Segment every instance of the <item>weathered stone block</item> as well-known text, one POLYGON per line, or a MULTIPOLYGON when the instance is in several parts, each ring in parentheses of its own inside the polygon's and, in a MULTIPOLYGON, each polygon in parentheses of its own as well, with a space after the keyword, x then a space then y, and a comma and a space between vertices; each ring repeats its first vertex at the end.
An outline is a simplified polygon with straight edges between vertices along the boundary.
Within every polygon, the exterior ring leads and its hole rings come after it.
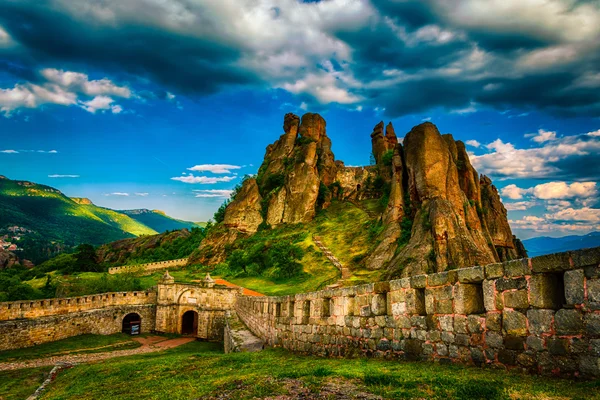
POLYGON ((482 286, 484 301, 484 306, 487 311, 492 311, 496 310, 496 295, 495 282, 491 280, 485 280, 482 282, 482 286))
POLYGON ((536 308, 557 309, 561 307, 562 296, 561 292, 562 288, 559 281, 559 276, 552 274, 537 274, 530 277, 530 301, 532 306, 536 308))
POLYGON ((579 304, 584 302, 584 271, 581 269, 576 270, 566 271, 564 274, 564 284, 565 296, 567 304, 579 304))
POLYGON ((500 350, 498 353, 498 361, 503 364, 510 366, 516 364, 516 352, 512 350, 500 350))
POLYGON ((485 339, 486 344, 491 347, 496 348, 503 348, 503 339, 502 335, 496 332, 486 332, 485 339))
POLYGON ((504 332, 508 335, 519 336, 527 336, 527 318, 521 313, 517 311, 508 311, 504 310, 502 319, 503 321, 503 328, 504 332))
POLYGON ((454 318, 454 331, 457 333, 461 333, 465 334, 468 333, 467 326, 467 317, 462 315, 456 315, 454 318))
MULTIPOLYGON (((453 333, 444 331, 441 334, 441 340, 446 343, 454 343, 455 341, 455 336, 453 333)), ((599 351, 600 349, 600 343, 599 345, 599 351)))
POLYGON ((411 279, 410 283, 412 288, 415 289, 421 289, 426 287, 427 277, 427 275, 418 275, 410 278, 411 279))
POLYGON ((527 288, 527 283, 526 279, 521 277, 522 278, 513 278, 515 279, 507 278, 503 278, 495 280, 496 288, 499 292, 508 290, 512 290, 516 289, 518 290, 527 288))
POLYGON ((590 342, 591 354, 596 356, 600 356, 600 339, 591 339, 590 342))
POLYGON ((359 315, 363 317, 368 317, 372 315, 371 312, 371 308, 369 305, 365 305, 360 307, 360 311, 359 315))
POLYGON ((588 301, 593 302, 600 302, 600 279, 588 279, 587 282, 587 289, 588 301))
POLYGON ((403 279, 393 280, 389 282, 390 286, 390 291, 395 291, 397 290, 410 288, 410 278, 401 278, 403 279))
POLYGON ((565 270, 570 269, 570 254, 567 252, 563 253, 559 253, 546 255, 535 257, 531 259, 532 271, 537 273, 550 272, 559 272, 565 270))
POLYGON ((583 356, 580 358, 579 367, 580 371, 585 375, 588 376, 596 377, 600 375, 600 358, 595 356, 583 356))
POLYGON ((441 330, 446 331, 452 332, 454 329, 454 325, 453 316, 449 315, 450 316, 443 315, 445 316, 441 316, 438 318, 441 330))
POLYGON ((479 266, 468 268, 462 268, 458 270, 458 281, 462 283, 475 283, 482 282, 485 277, 483 267, 479 266))
POLYGON ((594 313, 592 314, 587 314, 585 318, 586 331, 590 335, 596 336, 600 336, 600 314, 594 313))
POLYGON ((496 263, 492 264, 489 264, 485 266, 485 273, 486 279, 493 279, 500 278, 504 276, 504 265, 501 263, 496 263))
POLYGON ((529 267, 529 259, 520 259, 518 260, 513 260, 505 263, 504 268, 505 272, 505 276, 510 277, 517 277, 521 276, 530 275, 531 271, 529 267))
POLYGON ((500 331, 502 328, 502 313, 498 312, 489 312, 486 316, 486 327, 488 330, 495 331, 500 331))
POLYGON ((596 248, 583 249, 570 252, 572 257, 574 267, 578 267, 597 266, 600 264, 600 247, 594 247, 596 248))
POLYGON ((600 278, 600 267, 598 266, 594 266, 592 267, 586 267, 585 266, 584 271, 586 278, 590 278, 592 279, 596 278, 600 278))
POLYGON ((479 366, 485 363, 485 357, 483 352, 481 349, 474 347, 476 348, 471 348, 471 357, 475 365, 479 366))
POLYGON ((554 320, 555 320, 555 329, 557 334, 562 335, 573 335, 582 333, 584 328, 582 315, 580 311, 575 309, 561 309, 556 312, 554 320))
POLYGON ((551 332, 552 326, 552 320, 555 312, 554 310, 536 309, 532 309, 527 311, 527 317, 529 321, 529 328, 530 332, 534 334, 539 335, 551 332))
POLYGON ((416 289, 408 289, 407 292, 406 303, 407 309, 407 313, 412 314, 424 315, 426 313, 425 302, 425 295, 424 290, 416 289))
POLYGON ((529 307, 528 295, 526 290, 517 290, 519 291, 504 292, 504 306, 506 307, 518 309, 525 309, 529 307))
POLYGON ((455 312, 459 314, 472 314, 484 312, 483 295, 483 290, 481 285, 471 284, 459 284, 455 286, 455 312))
POLYGON ((483 332, 483 322, 485 319, 480 317, 477 315, 469 315, 467 319, 467 323, 468 329, 470 333, 479 333, 483 332))
POLYGON ((437 273, 429 275, 428 274, 427 281, 427 285, 431 287, 444 285, 448 283, 448 272, 439 272, 441 273, 437 273))
POLYGON ((545 344, 544 339, 541 338, 536 336, 528 336, 527 339, 526 343, 528 348, 537 351, 541 351, 545 349, 545 344))
POLYGON ((371 300, 371 308, 373 315, 385 315, 387 312, 387 298, 386 294, 382 294, 381 293, 377 294, 374 294, 371 300))

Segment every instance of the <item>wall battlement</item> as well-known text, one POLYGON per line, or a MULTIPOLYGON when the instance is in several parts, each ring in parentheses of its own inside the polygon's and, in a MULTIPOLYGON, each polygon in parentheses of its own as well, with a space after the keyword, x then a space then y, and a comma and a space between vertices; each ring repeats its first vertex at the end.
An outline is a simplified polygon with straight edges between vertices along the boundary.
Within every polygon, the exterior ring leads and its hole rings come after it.
POLYGON ((157 294, 155 288, 154 290, 126 292, 115 292, 67 298, 56 298, 40 300, 22 301, 4 302, 0 303, 0 321, 4 321, 27 318, 29 319, 61 314, 71 313, 116 306, 156 304, 157 294))
POLYGON ((271 346, 280 346, 293 351, 324 356, 367 356, 395 359, 412 359, 480 365, 493 365, 525 370, 531 373, 600 377, 600 247, 493 264, 352 287, 279 297, 239 297, 236 306, 236 313, 252 332, 271 346))
POLYGON ((150 263, 141 264, 137 265, 130 265, 115 267, 110 267, 108 271, 109 274, 116 274, 133 271, 151 271, 169 268, 173 267, 184 266, 188 263, 188 258, 184 258, 180 259, 170 260, 150 263))

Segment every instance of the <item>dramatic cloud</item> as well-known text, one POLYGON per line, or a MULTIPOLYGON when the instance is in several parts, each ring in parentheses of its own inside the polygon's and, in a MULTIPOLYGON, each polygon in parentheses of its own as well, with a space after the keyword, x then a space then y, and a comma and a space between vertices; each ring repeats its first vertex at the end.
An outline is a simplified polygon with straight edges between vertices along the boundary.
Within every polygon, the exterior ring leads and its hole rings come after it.
POLYGON ((487 154, 473 155, 470 159, 478 172, 498 178, 523 178, 544 179, 548 178, 588 180, 600 180, 600 136, 584 134, 573 136, 567 136, 542 142, 540 147, 535 147, 524 149, 515 148, 513 144, 503 142, 500 138, 484 146, 491 151, 487 154))
POLYGON ((49 104, 68 106, 76 105, 89 112, 94 113, 99 110, 110 110, 114 113, 118 113, 122 110, 121 106, 113 105, 115 100, 109 96, 115 96, 125 98, 129 98, 133 95, 128 87, 118 86, 106 78, 99 80, 90 80, 86 74, 54 69, 45 69, 40 72, 39 77, 42 82, 38 83, 29 82, 15 84, 14 88, 0 89, 0 110, 5 116, 9 116, 16 110, 23 108, 36 108, 49 104), (94 96, 90 99, 86 100, 89 96, 94 96))
POLYGON ((215 184, 221 182, 229 182, 237 178, 237 176, 212 177, 200 176, 195 176, 191 174, 179 177, 172 177, 171 180, 179 181, 190 184, 215 184))
POLYGON ((501 193, 503 197, 513 200, 517 200, 521 199, 526 195, 531 195, 537 199, 546 200, 550 200, 571 199, 576 198, 583 199, 593 197, 598 195, 597 185, 596 182, 574 182, 570 184, 562 181, 555 181, 537 185, 533 187, 525 189, 512 184, 506 186, 501 189, 501 193))
MULTIPOLYGON (((226 0, 218 1, 106 0, 101 2, 56 0, 49 2, 24 0, 0 2, 0 59, 9 57, 30 70, 61 65, 92 65, 115 74, 129 74, 166 86, 170 93, 208 94, 231 86, 282 88, 297 95, 307 108, 320 103, 341 103, 352 109, 369 106, 395 116, 421 112, 438 106, 456 113, 468 113, 484 107, 541 109, 557 114, 599 115, 600 106, 600 3, 590 1, 558 0, 490 0, 483 5, 480 0, 414 0, 394 1, 340 0, 300 2, 296 0, 226 0)), ((70 105, 79 100, 69 94, 84 93, 87 101, 97 96, 128 97, 109 81, 101 80, 89 85, 76 73, 43 73, 43 79, 64 90, 47 89, 42 84, 36 91, 25 83, 5 90, 0 101, 7 113, 19 104, 49 103, 70 105)))
POLYGON ((195 197, 200 198, 229 198, 233 192, 233 190, 194 190, 195 193, 195 197))
POLYGON ((241 166, 225 164, 204 164, 198 165, 188 168, 188 170, 200 172, 210 172, 216 174, 228 174, 232 173, 232 170, 236 170, 242 168, 241 166))
POLYGON ((506 198, 513 200, 515 200, 522 199, 524 194, 528 193, 530 192, 526 189, 518 188, 515 184, 511 184, 506 186, 501 189, 501 195, 506 198))
POLYGON ((81 176, 79 175, 74 175, 66 174, 68 175, 55 174, 51 174, 53 175, 48 175, 48 178, 78 178, 81 176))

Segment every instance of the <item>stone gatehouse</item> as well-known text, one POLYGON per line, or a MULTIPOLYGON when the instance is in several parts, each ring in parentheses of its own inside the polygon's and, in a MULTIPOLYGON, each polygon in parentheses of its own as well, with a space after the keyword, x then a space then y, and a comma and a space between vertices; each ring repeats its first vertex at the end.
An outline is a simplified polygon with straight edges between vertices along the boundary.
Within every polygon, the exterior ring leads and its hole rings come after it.
MULTIPOLYGON (((217 287, 209 276, 199 285, 177 284, 167 272, 155 289, 145 292, 112 293, 74 298, 0 303, 0 350, 24 347, 85 333, 109 334, 121 331, 124 318, 133 312, 141 318, 143 331, 151 331, 190 334, 202 339, 223 340, 225 327, 242 326, 269 346, 280 347, 296 352, 331 357, 374 357, 395 360, 425 360, 435 362, 498 367, 548 375, 600 377, 600 247, 555 254, 364 285, 286 296, 244 296, 242 288, 217 287)), ((246 335, 233 335, 225 328, 226 348, 242 348, 235 340, 246 335)))
POLYGON ((167 271, 156 287, 146 291, 109 293, 69 298, 63 298, 29 301, 20 301, 0 303, 0 350, 6 350, 32 346, 83 334, 111 334, 123 331, 128 321, 133 320, 141 321, 141 332, 181 333, 208 340, 222 340, 226 311, 234 309, 236 298, 242 294, 243 288, 217 287, 209 276, 200 284, 195 285, 175 283, 167 271))

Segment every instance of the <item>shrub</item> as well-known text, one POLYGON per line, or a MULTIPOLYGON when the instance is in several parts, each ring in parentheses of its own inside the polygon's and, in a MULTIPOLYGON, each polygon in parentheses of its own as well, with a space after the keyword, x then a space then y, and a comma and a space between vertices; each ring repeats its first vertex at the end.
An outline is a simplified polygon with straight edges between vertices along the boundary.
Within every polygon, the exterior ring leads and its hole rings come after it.
POLYGON ((387 150, 382 156, 382 164, 386 166, 391 166, 393 161, 394 151, 395 150, 387 150))

